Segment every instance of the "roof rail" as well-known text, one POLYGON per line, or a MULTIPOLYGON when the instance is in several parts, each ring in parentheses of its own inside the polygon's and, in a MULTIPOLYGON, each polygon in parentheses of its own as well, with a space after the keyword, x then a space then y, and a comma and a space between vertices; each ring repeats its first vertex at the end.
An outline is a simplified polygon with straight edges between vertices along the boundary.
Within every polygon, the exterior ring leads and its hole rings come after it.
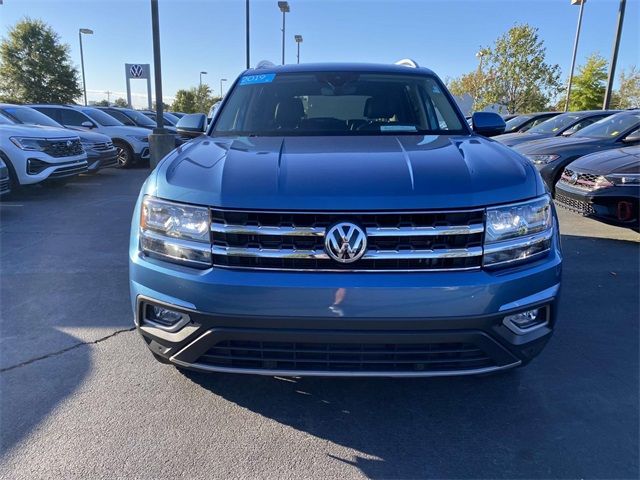
POLYGON ((265 69, 272 68, 276 66, 273 62, 266 60, 262 60, 256 65, 255 69, 265 69))
POLYGON ((413 68, 417 68, 420 66, 414 60, 407 58, 395 62, 395 65, 399 65, 408 67, 413 68))

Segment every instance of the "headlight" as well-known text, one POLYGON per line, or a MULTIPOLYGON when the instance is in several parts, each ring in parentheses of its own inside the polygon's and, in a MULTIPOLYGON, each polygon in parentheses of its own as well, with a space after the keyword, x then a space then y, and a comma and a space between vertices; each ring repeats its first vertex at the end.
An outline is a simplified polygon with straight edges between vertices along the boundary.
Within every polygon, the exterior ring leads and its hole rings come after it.
POLYGON ((34 151, 44 151, 48 143, 46 139, 37 138, 21 137, 10 137, 11 142, 19 148, 23 150, 34 151))
POLYGON ((141 251, 151 256, 159 257, 164 260, 196 267, 205 268, 211 265, 210 222, 209 208, 181 204, 158 199, 150 196, 145 196, 141 206, 140 231, 140 247, 141 251))
POLYGON ((560 155, 552 155, 554 154, 546 155, 539 155, 536 154, 532 155, 525 155, 527 159, 529 159, 533 164, 538 165, 545 165, 554 161, 558 159, 560 155))
POLYGON ((148 143, 148 136, 144 136, 128 135, 127 137, 143 143, 148 143))
POLYGON ((609 182, 614 185, 622 186, 627 185, 640 185, 640 173, 631 173, 627 174, 613 174, 605 176, 605 179, 609 182))
POLYGON ((553 232, 553 219, 550 196, 546 195, 535 200, 487 209, 486 216, 486 226, 484 248, 484 266, 492 266, 516 263, 529 260, 533 257, 550 251, 553 232))

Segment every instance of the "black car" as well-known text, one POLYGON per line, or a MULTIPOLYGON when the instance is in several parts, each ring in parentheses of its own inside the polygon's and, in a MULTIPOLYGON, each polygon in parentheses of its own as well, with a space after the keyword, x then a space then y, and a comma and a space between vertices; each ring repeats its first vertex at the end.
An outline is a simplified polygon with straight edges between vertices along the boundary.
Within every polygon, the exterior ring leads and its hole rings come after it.
POLYGON ((520 115, 521 114, 514 113, 516 114, 503 114, 501 115, 504 121, 507 122, 507 121, 520 115))
POLYGON ((556 137, 526 142, 512 148, 529 159, 539 170, 548 187, 552 192, 562 172, 567 165, 581 156, 600 151, 636 145, 640 144, 640 110, 632 110, 618 113, 605 118, 581 130, 569 137, 556 137))
MULTIPOLYGON (((163 112, 164 128, 175 127, 179 120, 179 118, 171 113, 167 112, 163 112)), ((156 112, 146 110, 141 112, 153 121, 157 123, 157 119, 156 112)))
POLYGON ((640 145, 594 153, 580 158, 565 168, 556 187, 556 203, 560 206, 587 216, 591 216, 638 228, 639 219, 640 191, 640 145))
POLYGON ((167 112, 174 116, 178 118, 179 119, 186 115, 186 113, 182 112, 167 112))
POLYGON ((27 106, 10 104, 0 104, 0 114, 18 124, 37 125, 72 130, 75 136, 78 136, 87 155, 87 172, 94 173, 101 169, 118 166, 117 156, 118 152, 110 137, 96 132, 92 132, 77 128, 69 127, 62 125, 43 113, 27 106))
POLYGON ((506 121, 506 127, 504 133, 524 132, 533 127, 546 120, 559 114, 561 112, 537 112, 533 113, 518 115, 506 121))
POLYGON ((550 118, 523 132, 508 133, 494 137, 494 139, 508 146, 514 146, 529 141, 558 136, 569 136, 599 120, 608 116, 619 112, 619 110, 589 110, 591 111, 570 112, 564 113, 550 118))
POLYGON ((134 126, 144 128, 151 130, 157 127, 156 122, 141 112, 133 109, 118 107, 96 107, 128 126, 134 126))

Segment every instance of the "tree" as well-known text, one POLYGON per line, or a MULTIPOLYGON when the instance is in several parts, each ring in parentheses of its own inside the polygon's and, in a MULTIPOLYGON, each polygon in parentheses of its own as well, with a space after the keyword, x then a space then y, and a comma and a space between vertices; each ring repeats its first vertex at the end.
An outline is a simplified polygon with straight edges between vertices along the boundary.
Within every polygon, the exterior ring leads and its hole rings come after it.
POLYGON ((484 72, 478 68, 478 69, 469 73, 461 75, 460 77, 449 81, 447 86, 453 95, 461 97, 468 93, 473 101, 472 108, 473 111, 477 111, 487 105, 483 105, 483 98, 486 94, 486 86, 487 78, 484 72))
POLYGON ((103 100, 97 101, 94 104, 94 106, 98 106, 107 107, 110 105, 108 101, 104 99, 103 100))
POLYGON ((569 109, 573 111, 589 110, 602 108, 604 98, 607 75, 607 61, 597 53, 593 53, 587 58, 586 63, 578 68, 578 74, 574 76, 570 100, 569 109))
POLYGON ((493 47, 485 49, 485 55, 486 61, 483 72, 486 88, 476 107, 481 108, 494 103, 504 105, 509 113, 521 113, 540 110, 544 110, 547 106, 557 95, 560 88, 560 66, 546 63, 546 49, 543 42, 539 37, 537 28, 526 24, 513 26, 508 32, 497 39, 493 47))
POLYGON ((6 39, 0 43, 0 97, 6 101, 21 103, 71 103, 83 93, 79 83, 77 69, 72 65, 69 54, 69 45, 61 43, 59 35, 43 21, 26 18, 10 28, 6 39))
POLYGON ((128 107, 128 105, 127 101, 123 98, 119 97, 113 103, 114 106, 121 107, 128 107))
POLYGON ((623 70, 620 75, 620 86, 614 97, 615 99, 614 106, 619 109, 640 108, 640 71, 638 71, 634 65, 627 71, 623 70))
POLYGON ((181 89, 176 92, 175 99, 172 108, 175 111, 187 113, 208 113, 209 109, 215 102, 219 101, 219 97, 213 97, 211 88, 207 84, 203 84, 197 87, 193 87, 188 90, 181 89))

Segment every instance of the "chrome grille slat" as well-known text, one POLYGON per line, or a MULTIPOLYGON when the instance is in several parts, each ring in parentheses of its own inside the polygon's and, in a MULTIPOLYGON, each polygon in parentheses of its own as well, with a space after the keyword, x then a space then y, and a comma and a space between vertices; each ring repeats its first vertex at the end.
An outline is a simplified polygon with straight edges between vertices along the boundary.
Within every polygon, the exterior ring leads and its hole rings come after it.
POLYGON ((230 210, 212 209, 211 235, 213 266, 228 268, 309 271, 441 271, 481 269, 484 231, 484 209, 452 211, 384 212, 295 212, 230 210), (367 234, 367 250, 363 256, 351 263, 338 263, 325 250, 325 236, 328 229, 343 222, 355 224, 367 234))

